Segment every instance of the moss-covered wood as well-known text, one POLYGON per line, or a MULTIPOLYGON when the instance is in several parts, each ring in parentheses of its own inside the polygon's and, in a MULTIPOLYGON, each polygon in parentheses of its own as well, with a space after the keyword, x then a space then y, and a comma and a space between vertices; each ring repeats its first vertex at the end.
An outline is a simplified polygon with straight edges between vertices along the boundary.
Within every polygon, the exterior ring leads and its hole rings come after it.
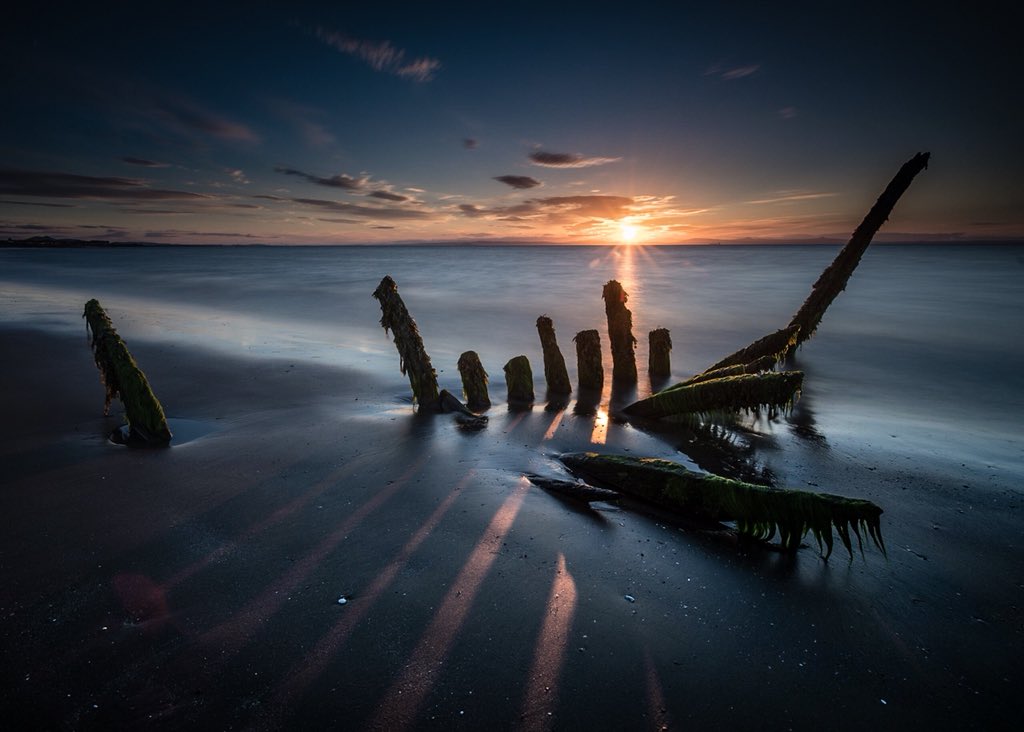
POLYGON ((465 351, 460 357, 457 364, 462 380, 464 391, 469 409, 478 411, 488 409, 491 405, 488 392, 488 375, 484 369, 478 355, 475 351, 465 351))
POLYGON ((670 332, 667 328, 660 328, 649 331, 649 375, 653 378, 666 379, 671 376, 671 367, 670 354, 672 347, 670 332))
POLYGON ((603 387, 604 375, 599 332, 595 329, 579 331, 573 339, 576 347, 579 388, 600 391, 603 387))
POLYGON ((833 548, 833 529, 852 557, 851 532, 856 538, 862 551, 861 532, 865 532, 881 551, 885 552, 880 527, 881 508, 869 501, 822 493, 772 488, 691 471, 676 463, 661 459, 605 455, 587 452, 562 455, 561 460, 573 472, 608 485, 624 493, 693 517, 718 521, 735 521, 740 533, 762 540, 771 540, 777 533, 783 547, 794 552, 808 531, 813 533, 827 559, 833 548))
POLYGON ((415 322, 411 316, 398 292, 397 285, 390 276, 385 276, 372 295, 379 301, 382 312, 381 324, 385 331, 393 334, 393 339, 400 356, 400 368, 402 373, 408 375, 414 398, 419 404, 421 408, 438 409, 438 387, 436 375, 415 322))
POLYGON ((563 395, 570 394, 572 389, 564 358, 558 346, 553 325, 552 319, 545 314, 537 318, 536 324, 542 347, 544 367, 544 372, 548 393, 554 395, 563 395))
POLYGON ((841 251, 813 285, 811 292, 789 324, 799 328, 796 345, 797 347, 812 336, 828 307, 845 288, 849 279, 877 231, 888 218, 897 202, 919 172, 927 168, 931 153, 919 153, 904 164, 883 192, 841 251))
POLYGON ((581 481, 573 481, 543 477, 533 474, 524 474, 530 482, 550 492, 588 503, 594 501, 614 501, 619 499, 620 495, 617 491, 591 486, 581 481))
POLYGON ((115 397, 119 398, 124 406, 131 436, 152 444, 167 444, 172 437, 162 406, 154 394, 145 375, 138 366, 113 326, 112 322, 96 299, 91 299, 85 305, 83 315, 91 335, 90 342, 95 362, 100 372, 101 380, 105 388, 104 414, 108 414, 111 401, 115 397))
POLYGON ((744 365, 767 358, 772 359, 773 365, 783 359, 786 355, 798 343, 799 325, 790 325, 786 327, 759 339, 710 366, 704 373, 735 365, 744 365))
POLYGON ((503 368, 506 378, 508 398, 509 403, 527 404, 532 403, 535 399, 532 370, 528 358, 524 355, 519 355, 509 360, 503 368))
POLYGON ((680 415, 711 415, 721 413, 733 413, 743 410, 758 411, 765 409, 771 411, 789 409, 799 394, 803 379, 803 372, 772 372, 763 374, 730 376, 700 382, 689 385, 678 385, 664 390, 645 399, 632 403, 623 410, 628 416, 655 419, 680 415))
POLYGON ((628 295, 617 280, 611 280, 604 285, 603 292, 613 364, 612 380, 628 383, 636 383, 638 379, 635 358, 636 339, 632 332, 632 313, 626 306, 628 295))
POLYGON ((706 371, 700 374, 694 375, 685 381, 668 388, 677 388, 719 378, 749 374, 756 374, 772 370, 777 362, 776 356, 764 356, 749 363, 736 364, 706 371))

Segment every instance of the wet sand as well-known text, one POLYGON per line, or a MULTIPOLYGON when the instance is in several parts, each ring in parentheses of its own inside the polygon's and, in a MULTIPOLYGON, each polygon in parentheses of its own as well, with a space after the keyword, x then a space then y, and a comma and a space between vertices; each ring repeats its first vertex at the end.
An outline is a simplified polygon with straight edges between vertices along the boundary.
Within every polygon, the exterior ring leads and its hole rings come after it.
MULTIPOLYGON (((105 437, 121 420, 101 417, 102 391, 85 339, 32 331, 1 329, 4 421, 0 422, 0 538, 3 717, 21 729, 113 729, 155 723, 171 728, 608 729, 1010 728, 1023 710, 1019 653, 1024 632, 1024 532, 1018 486, 1001 485, 983 465, 964 465, 960 473, 931 471, 868 443, 782 438, 765 446, 780 484, 864 497, 881 504, 888 559, 870 547, 849 561, 841 547, 826 564, 813 546, 790 557, 682 528, 665 516, 609 506, 586 510, 528 485, 522 472, 557 473, 556 452, 591 448, 595 420, 565 412, 507 412, 500 376, 493 381, 490 425, 480 432, 461 431, 450 416, 414 415, 399 371, 374 377, 306 363, 227 359, 175 343, 129 342, 178 432, 169 450, 140 450, 112 445, 105 437)), ((607 426, 607 450, 681 458, 667 440, 613 422, 607 426)))

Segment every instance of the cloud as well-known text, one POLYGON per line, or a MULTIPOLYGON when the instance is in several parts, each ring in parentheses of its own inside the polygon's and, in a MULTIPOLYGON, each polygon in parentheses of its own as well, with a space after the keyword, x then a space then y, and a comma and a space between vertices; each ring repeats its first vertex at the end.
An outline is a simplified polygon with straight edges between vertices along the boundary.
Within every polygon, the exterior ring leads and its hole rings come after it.
POLYGON ((494 179, 516 189, 525 190, 543 185, 542 182, 528 176, 506 175, 495 176, 494 179))
POLYGON ((376 71, 388 73, 419 82, 431 81, 443 65, 438 59, 429 57, 419 57, 407 62, 405 51, 394 46, 388 41, 370 41, 355 38, 342 33, 330 31, 318 26, 315 33, 318 39, 343 53, 360 59, 376 71))
POLYGON ((238 169, 229 169, 226 171, 236 183, 243 184, 249 184, 250 182, 242 170, 238 169))
POLYGON ((761 205, 763 204, 786 203, 832 197, 839 194, 828 192, 810 193, 795 191, 781 191, 778 196, 767 198, 748 201, 745 203, 761 205))
POLYGON ((479 146, 479 140, 472 138, 464 138, 462 142, 464 148, 469 149, 477 149, 479 146))
POLYGON ((792 119, 797 117, 799 112, 797 108, 790 106, 782 108, 778 112, 779 116, 784 119, 792 119))
POLYGON ((573 153, 559 153, 537 150, 529 154, 530 160, 536 165, 544 167, 563 168, 581 168, 597 166, 620 161, 621 157, 588 157, 573 153))
POLYGON ((381 190, 377 190, 367 194, 370 197, 397 202, 402 202, 409 201, 410 197, 388 191, 381 190))
POLYGON ((751 76, 760 70, 762 64, 756 63, 742 66, 724 66, 720 64, 716 64, 710 67, 705 73, 706 76, 715 76, 725 80, 735 80, 751 76))
POLYGON ((179 132, 196 131, 225 140, 237 142, 256 143, 261 141, 259 136, 247 126, 220 116, 201 107, 190 100, 179 98, 162 98, 153 100, 152 111, 165 125, 179 132))
POLYGON ((301 177, 313 183, 319 185, 347 190, 360 190, 369 182, 367 177, 356 178, 343 174, 336 175, 329 178, 320 177, 296 169, 277 166, 274 170, 279 173, 301 177))
POLYGON ((325 222, 335 223, 350 224, 359 224, 366 223, 356 219, 336 218, 318 218, 317 220, 325 222))
POLYGON ((264 240, 268 238, 278 238, 274 236, 257 235, 235 232, 217 232, 171 229, 166 230, 150 231, 143 233, 144 238, 160 239, 167 238, 194 237, 209 238, 257 239, 264 240))
POLYGON ((583 195, 579 196, 561 196, 530 199, 520 204, 486 209, 474 204, 460 204, 457 208, 465 216, 472 218, 491 218, 522 221, 532 218, 543 218, 550 223, 559 224, 568 224, 577 222, 583 219, 618 219, 633 213, 634 199, 629 197, 597 195, 583 195))
POLYGON ((379 207, 318 199, 302 198, 292 198, 293 202, 350 215, 360 216, 372 219, 391 220, 400 220, 417 219, 422 220, 435 218, 433 214, 422 210, 396 207, 379 207))
POLYGON ((128 156, 121 157, 122 162, 134 165, 151 168, 165 168, 170 166, 166 163, 157 162, 145 159, 128 156))
POLYGON ((145 181, 130 178, 85 176, 66 173, 0 169, 0 194, 47 197, 52 198, 136 200, 196 200, 213 198, 208 195, 182 191, 149 188, 145 181))
POLYGON ((0 204, 9 205, 31 206, 38 207, 69 208, 77 208, 76 204, 45 202, 32 202, 8 200, 0 200, 0 204))

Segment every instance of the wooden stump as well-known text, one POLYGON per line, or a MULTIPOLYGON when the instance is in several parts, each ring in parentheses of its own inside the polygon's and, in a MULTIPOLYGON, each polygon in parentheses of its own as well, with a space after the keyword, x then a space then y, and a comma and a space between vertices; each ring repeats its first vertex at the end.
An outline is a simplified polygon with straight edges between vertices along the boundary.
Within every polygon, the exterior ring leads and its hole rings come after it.
POLYGON ((488 409, 491 405, 488 392, 488 375, 484 369, 478 355, 475 351, 466 351, 460 357, 457 365, 461 376, 468 407, 472 410, 477 411, 488 409))
POLYGON ((624 305, 629 298, 618 281, 611 280, 604 286, 603 291, 613 363, 613 380, 637 384, 638 379, 635 358, 636 339, 632 333, 632 318, 630 310, 624 305))
POLYGON ((573 340, 576 346, 579 388, 600 391, 603 387, 604 376, 599 333, 595 328, 578 332, 573 340))
POLYGON ((561 395, 570 394, 572 390, 564 358, 557 344, 552 318, 543 315, 537 318, 536 323, 542 347, 544 364, 544 372, 548 394, 561 395))

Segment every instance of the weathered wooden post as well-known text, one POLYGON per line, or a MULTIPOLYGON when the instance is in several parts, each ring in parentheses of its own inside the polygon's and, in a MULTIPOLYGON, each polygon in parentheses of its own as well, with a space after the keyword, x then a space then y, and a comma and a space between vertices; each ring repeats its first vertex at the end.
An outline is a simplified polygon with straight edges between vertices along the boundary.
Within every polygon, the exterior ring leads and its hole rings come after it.
POLYGON ((630 310, 625 306, 628 296, 618 281, 611 280, 603 287, 603 295, 608 323, 608 329, 613 361, 612 379, 623 382, 636 383, 638 379, 635 358, 636 339, 632 333, 632 319, 630 310))
POLYGON ((670 353, 672 345, 669 329, 659 328, 649 332, 649 375, 653 378, 667 378, 671 376, 670 353))
POLYGON ((114 328, 111 321, 96 299, 91 299, 85 305, 83 315, 91 335, 90 345, 105 389, 104 415, 109 414, 110 403, 114 397, 118 397, 124 406, 129 428, 129 437, 140 438, 149 444, 160 445, 167 444, 172 438, 162 406, 152 391, 148 381, 114 328))
POLYGON ((478 355, 475 351, 466 351, 460 356, 457 366, 462 378, 463 388, 469 409, 476 411, 488 409, 491 405, 488 392, 488 375, 484 369, 478 355))
POLYGON ((372 295, 379 301, 382 311, 381 324, 384 329, 393 333, 394 342, 399 353, 401 373, 408 375, 413 395, 421 409, 438 409, 439 395, 436 375, 415 322, 409 314, 398 292, 396 282, 389 276, 385 276, 372 295))
POLYGON ((573 339, 576 345, 579 389, 590 389, 600 391, 603 387, 604 376, 599 333, 596 329, 579 331, 573 339))
POLYGON ((504 371, 506 378, 508 394, 507 398, 509 403, 532 403, 535 399, 532 370, 528 358, 524 355, 520 355, 511 359, 505 364, 504 371))
POLYGON ((536 323, 542 347, 544 364, 544 372, 548 394, 563 395, 570 394, 572 390, 564 358, 557 344, 552 318, 543 315, 537 318, 536 323))

